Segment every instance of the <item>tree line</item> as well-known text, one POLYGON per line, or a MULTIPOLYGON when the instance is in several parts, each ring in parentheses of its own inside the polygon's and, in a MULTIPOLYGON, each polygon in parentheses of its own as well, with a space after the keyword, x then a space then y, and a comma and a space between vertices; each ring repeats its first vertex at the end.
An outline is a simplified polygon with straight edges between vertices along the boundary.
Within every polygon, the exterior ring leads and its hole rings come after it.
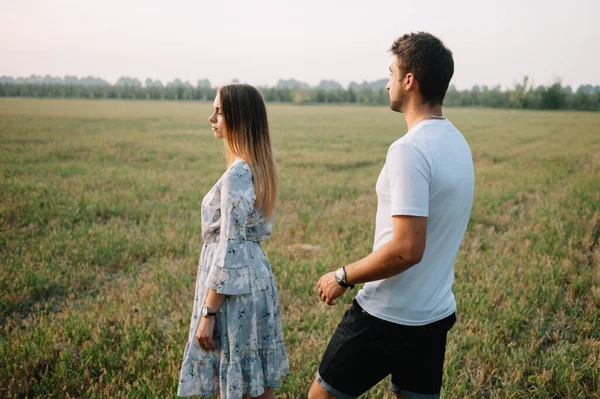
MULTIPOLYGON (((0 77, 0 97, 70 98, 170 100, 190 100, 213 101, 217 89, 212 87, 209 79, 198 80, 195 85, 176 79, 165 84, 158 80, 147 79, 144 83, 134 78, 122 77, 114 84, 94 77, 78 78, 73 76, 57 77, 32 76, 27 78, 0 77)), ((558 109, 592 111, 600 111, 600 86, 583 85, 574 90, 558 81, 548 86, 533 86, 527 76, 522 81, 511 88, 493 87, 475 85, 469 90, 457 90, 454 86, 450 86, 444 102, 444 106, 459 107, 478 107, 532 109, 558 109)), ((357 104, 388 105, 389 99, 385 86, 388 79, 359 83, 353 82, 346 88, 334 81, 323 81, 318 85, 312 87, 305 83, 292 79, 280 80, 275 87, 258 87, 267 102, 276 102, 302 104, 357 104)))
POLYGON ((590 111, 600 111, 600 86, 584 85, 579 86, 575 91, 569 86, 563 86, 559 80, 548 86, 532 86, 527 75, 521 82, 503 91, 499 85, 491 89, 486 86, 475 86, 470 90, 457 91, 452 85, 448 90, 444 103, 447 106, 465 107, 473 106, 497 108, 538 109, 556 110, 560 109, 590 111))

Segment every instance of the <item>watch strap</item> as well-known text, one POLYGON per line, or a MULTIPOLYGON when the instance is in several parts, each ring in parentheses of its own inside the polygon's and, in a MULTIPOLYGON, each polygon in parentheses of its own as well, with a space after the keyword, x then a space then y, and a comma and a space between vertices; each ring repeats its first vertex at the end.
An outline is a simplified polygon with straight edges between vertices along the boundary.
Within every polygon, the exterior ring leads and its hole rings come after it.
POLYGON ((217 315, 217 312, 211 312, 211 309, 207 306, 203 306, 201 310, 201 313, 203 317, 212 317, 217 315), (206 309, 206 313, 205 311, 206 309))
POLYGON ((342 272, 342 279, 337 281, 339 285, 345 288, 348 288, 353 289, 355 285, 351 285, 346 282, 346 274, 345 267, 343 267, 341 268, 342 272))

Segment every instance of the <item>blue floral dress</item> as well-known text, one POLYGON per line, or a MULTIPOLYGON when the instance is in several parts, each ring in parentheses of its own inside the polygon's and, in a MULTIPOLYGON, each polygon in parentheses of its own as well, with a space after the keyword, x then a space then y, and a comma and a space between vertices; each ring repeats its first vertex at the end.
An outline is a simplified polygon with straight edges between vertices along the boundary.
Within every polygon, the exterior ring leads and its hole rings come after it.
POLYGON ((184 397, 198 395, 210 398, 220 395, 220 399, 241 399, 243 395, 260 396, 266 388, 281 387, 282 377, 289 374, 289 361, 283 338, 278 292, 272 271, 260 244, 271 235, 272 221, 264 219, 261 213, 254 208, 255 195, 251 171, 246 163, 237 159, 202 200, 202 233, 204 242, 199 265, 188 341, 185 348, 177 395, 184 397), (217 347, 216 351, 205 352, 199 345, 195 335, 201 319, 200 311, 209 288, 226 295, 216 317, 213 341, 217 347))

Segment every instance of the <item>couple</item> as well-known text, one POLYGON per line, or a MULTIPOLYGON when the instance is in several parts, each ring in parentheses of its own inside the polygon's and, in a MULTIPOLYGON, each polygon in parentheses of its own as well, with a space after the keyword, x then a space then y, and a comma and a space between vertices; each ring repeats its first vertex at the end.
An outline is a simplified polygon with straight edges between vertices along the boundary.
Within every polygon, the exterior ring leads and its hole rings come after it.
MULTIPOLYGON (((378 201, 373 252, 365 258, 322 276, 317 285, 319 297, 329 305, 356 284, 366 283, 344 315, 326 349, 309 393, 308 398, 356 398, 392 373, 391 390, 400 398, 439 398, 447 333, 455 322, 456 303, 452 292, 454 262, 469 219, 473 195, 474 177, 471 152, 463 136, 442 114, 442 102, 454 70, 452 54, 438 38, 426 33, 406 34, 395 40, 390 50, 394 56, 389 83, 390 109, 404 114, 409 132, 391 145, 376 185, 378 201)), ((228 85, 218 91, 210 120, 215 138, 224 139, 229 168, 202 201, 202 231, 204 242, 198 274, 189 337, 185 350, 178 391, 179 396, 200 395, 209 398, 220 395, 221 399, 248 398, 275 398, 273 388, 281 387, 282 377, 289 374, 288 356, 284 344, 278 295, 274 277, 260 243, 270 236, 276 195, 277 181, 264 102, 256 89, 247 85, 228 85)))

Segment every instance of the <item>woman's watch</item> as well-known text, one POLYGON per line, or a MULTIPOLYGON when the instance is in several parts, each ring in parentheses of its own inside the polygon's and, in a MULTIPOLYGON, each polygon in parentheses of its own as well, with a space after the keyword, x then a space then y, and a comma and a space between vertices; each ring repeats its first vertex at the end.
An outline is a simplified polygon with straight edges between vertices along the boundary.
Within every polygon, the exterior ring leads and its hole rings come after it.
POLYGON ((345 269, 346 268, 342 267, 337 270, 336 269, 335 276, 336 282, 341 286, 345 288, 348 288, 353 289, 355 285, 351 285, 346 282, 346 274, 345 269))
POLYGON ((204 317, 212 317, 216 315, 218 313, 216 312, 212 312, 210 308, 206 306, 203 306, 201 309, 201 316, 204 317))

